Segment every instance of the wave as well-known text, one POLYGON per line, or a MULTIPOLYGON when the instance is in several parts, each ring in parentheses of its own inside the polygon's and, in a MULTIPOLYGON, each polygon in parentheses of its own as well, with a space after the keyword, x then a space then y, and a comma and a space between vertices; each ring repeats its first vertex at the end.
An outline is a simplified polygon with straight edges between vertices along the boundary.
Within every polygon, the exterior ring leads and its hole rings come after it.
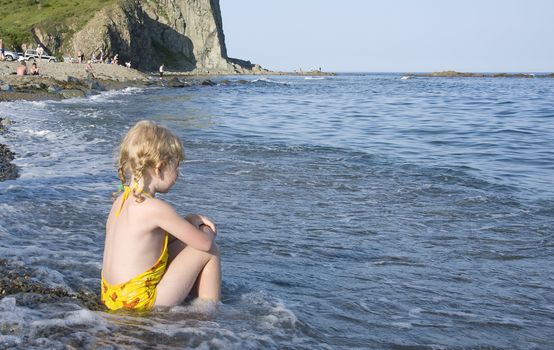
POLYGON ((53 140, 57 138, 56 134, 53 131, 49 130, 36 130, 26 129, 23 131, 33 136, 43 138, 45 138, 49 140, 53 140))
POLYGON ((274 80, 267 78, 258 78, 260 79, 255 79, 249 82, 251 83, 266 84, 270 84, 287 85, 291 84, 291 82, 285 81, 280 81, 274 80))

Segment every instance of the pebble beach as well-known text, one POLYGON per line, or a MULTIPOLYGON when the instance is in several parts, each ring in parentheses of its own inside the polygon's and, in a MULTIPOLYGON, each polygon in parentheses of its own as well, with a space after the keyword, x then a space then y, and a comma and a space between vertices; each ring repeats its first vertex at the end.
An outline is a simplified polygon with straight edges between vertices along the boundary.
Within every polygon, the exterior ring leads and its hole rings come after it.
MULTIPOLYGON (((93 64, 96 80, 89 79, 85 70, 85 64, 57 62, 37 62, 40 74, 36 76, 29 75, 21 76, 14 75, 19 62, 0 62, 0 101, 15 100, 32 100, 68 98, 86 94, 90 89, 109 89, 137 85, 145 85, 150 81, 147 75, 136 70, 117 65, 103 64, 93 64)), ((28 70, 33 61, 28 61, 28 70)))

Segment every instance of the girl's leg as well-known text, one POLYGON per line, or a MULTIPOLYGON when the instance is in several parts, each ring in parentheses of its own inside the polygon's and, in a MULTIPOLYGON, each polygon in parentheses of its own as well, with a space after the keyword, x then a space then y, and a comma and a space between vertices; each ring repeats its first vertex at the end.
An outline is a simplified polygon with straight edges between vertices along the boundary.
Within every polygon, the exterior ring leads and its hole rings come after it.
MULTIPOLYGON (((219 259, 211 259, 202 270, 198 276, 193 287, 189 293, 190 295, 204 299, 214 300, 220 298, 221 274, 221 268, 219 259)), ((170 235, 168 247, 168 264, 170 264, 187 245, 181 241, 170 235)))
POLYGON ((194 288, 194 292, 197 297, 201 299, 220 301, 221 291, 221 267, 220 260, 219 249, 215 244, 216 252, 213 258, 208 261, 198 276, 194 288))
POLYGON ((219 250, 215 242, 210 252, 204 252, 188 246, 181 250, 169 265, 161 281, 157 287, 157 294, 155 306, 171 306, 180 304, 187 297, 198 278, 198 296, 205 299, 219 301, 220 295, 220 281, 221 277, 220 268, 219 250))

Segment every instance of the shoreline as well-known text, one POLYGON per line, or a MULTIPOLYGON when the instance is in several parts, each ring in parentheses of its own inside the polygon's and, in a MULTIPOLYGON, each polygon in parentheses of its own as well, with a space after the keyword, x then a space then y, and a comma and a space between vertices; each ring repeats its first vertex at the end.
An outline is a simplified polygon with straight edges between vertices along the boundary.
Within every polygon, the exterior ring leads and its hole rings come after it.
POLYGON ((554 73, 520 73, 522 72, 514 73, 482 73, 468 72, 446 71, 440 71, 442 72, 422 73, 404 73, 408 76, 421 77, 444 77, 448 78, 452 77, 475 78, 541 78, 554 78, 554 73))
POLYGON ((131 87, 139 87, 156 86, 178 88, 200 85, 210 86, 215 84, 209 78, 228 76, 260 76, 264 75, 283 76, 333 76, 337 73, 317 71, 295 72, 276 72, 265 70, 253 70, 247 73, 229 73, 214 71, 192 71, 188 72, 170 71, 164 72, 164 80, 159 79, 158 72, 141 72, 137 70, 119 65, 114 65, 99 63, 92 65, 95 77, 89 76, 85 69, 86 65, 82 63, 48 62, 39 62, 40 75, 36 76, 31 75, 17 76, 15 72, 19 62, 0 62, 0 102, 19 101, 60 100, 70 98, 82 97, 108 90, 119 90, 131 87))

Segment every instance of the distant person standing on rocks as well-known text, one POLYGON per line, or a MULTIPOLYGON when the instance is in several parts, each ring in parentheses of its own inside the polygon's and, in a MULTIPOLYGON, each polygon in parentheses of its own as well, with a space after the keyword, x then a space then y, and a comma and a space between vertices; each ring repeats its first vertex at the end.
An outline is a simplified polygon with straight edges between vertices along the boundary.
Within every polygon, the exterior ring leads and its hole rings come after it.
POLYGON ((77 59, 78 63, 82 63, 83 61, 84 56, 81 50, 79 48, 77 51, 77 59))
POLYGON ((41 59, 43 54, 44 54, 44 48, 39 44, 36 51, 39 58, 40 59, 41 59))
POLYGON ((85 70, 87 74, 87 78, 96 78, 92 65, 90 60, 86 63, 85 70))
POLYGON ((4 52, 3 39, 0 39, 0 60, 3 61, 5 59, 4 52))
POLYGON ((162 64, 159 68, 160 79, 161 78, 163 78, 164 68, 164 64, 162 64))

